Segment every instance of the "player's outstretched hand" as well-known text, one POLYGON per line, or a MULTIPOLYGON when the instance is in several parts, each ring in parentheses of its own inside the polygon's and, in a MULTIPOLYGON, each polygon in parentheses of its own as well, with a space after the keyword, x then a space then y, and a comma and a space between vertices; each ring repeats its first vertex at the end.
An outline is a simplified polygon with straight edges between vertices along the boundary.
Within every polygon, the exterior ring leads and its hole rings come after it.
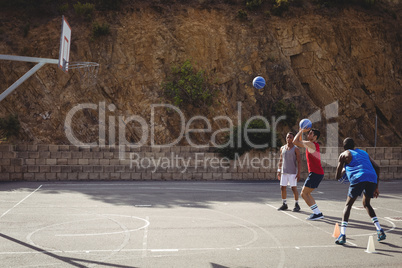
POLYGON ((310 131, 311 128, 302 128, 304 129, 300 128, 299 131, 302 131, 304 133, 310 131))

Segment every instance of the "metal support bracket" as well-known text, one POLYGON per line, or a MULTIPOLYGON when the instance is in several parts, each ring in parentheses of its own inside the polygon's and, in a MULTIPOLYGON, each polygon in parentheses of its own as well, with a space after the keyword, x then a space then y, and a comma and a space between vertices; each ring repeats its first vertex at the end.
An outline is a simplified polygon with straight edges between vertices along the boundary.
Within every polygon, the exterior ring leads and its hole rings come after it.
POLYGON ((26 80, 42 67, 47 63, 54 64, 58 64, 58 60, 56 59, 39 58, 31 57, 18 56, 6 55, 1 55, 0 53, 0 60, 20 61, 29 62, 36 62, 38 63, 8 88, 2 93, 0 95, 0 102, 5 98, 11 93, 26 80))

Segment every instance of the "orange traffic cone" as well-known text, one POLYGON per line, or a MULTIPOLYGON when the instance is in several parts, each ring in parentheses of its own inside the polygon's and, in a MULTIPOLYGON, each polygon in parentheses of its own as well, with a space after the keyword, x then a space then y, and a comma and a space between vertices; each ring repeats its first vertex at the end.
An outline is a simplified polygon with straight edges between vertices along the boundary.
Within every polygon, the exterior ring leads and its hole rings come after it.
POLYGON ((338 223, 336 223, 334 229, 332 236, 332 237, 337 238, 339 237, 340 233, 340 231, 338 223))

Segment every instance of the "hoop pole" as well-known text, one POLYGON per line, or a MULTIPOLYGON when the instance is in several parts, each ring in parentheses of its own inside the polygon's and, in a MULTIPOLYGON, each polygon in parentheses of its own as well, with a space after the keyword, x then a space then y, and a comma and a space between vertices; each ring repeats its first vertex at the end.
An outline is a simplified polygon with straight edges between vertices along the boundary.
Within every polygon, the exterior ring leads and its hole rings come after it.
POLYGON ((28 62, 47 63, 54 64, 58 64, 58 60, 56 59, 41 58, 33 57, 20 56, 8 55, 0 54, 0 60, 20 61, 28 62))
POLYGON ((40 62, 37 64, 26 73, 13 84, 1 94, 0 95, 0 102, 12 92, 20 85, 32 75, 47 63, 45 62, 40 62))

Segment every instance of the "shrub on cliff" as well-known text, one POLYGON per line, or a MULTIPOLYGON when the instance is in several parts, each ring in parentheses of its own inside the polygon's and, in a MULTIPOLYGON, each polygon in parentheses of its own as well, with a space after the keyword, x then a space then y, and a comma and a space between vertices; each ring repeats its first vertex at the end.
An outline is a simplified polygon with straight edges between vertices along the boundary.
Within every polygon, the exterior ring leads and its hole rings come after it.
POLYGON ((92 26, 92 33, 94 38, 101 37, 99 36, 104 36, 110 34, 110 25, 107 23, 99 24, 98 22, 94 22, 92 26))
POLYGON ((272 14, 277 15, 275 16, 280 16, 286 11, 289 9, 289 1, 287 0, 275 0, 275 3, 272 9, 271 10, 272 14))
POLYGON ((259 8, 262 4, 262 0, 247 0, 246 3, 246 7, 251 10, 255 10, 259 8))
POLYGON ((286 116, 285 122, 291 129, 296 124, 300 114, 299 113, 294 103, 286 103, 285 101, 281 100, 273 105, 273 112, 276 117, 282 116, 286 116))
POLYGON ((172 100, 175 106, 182 107, 188 104, 199 108, 213 105, 213 99, 217 91, 216 86, 208 82, 208 78, 203 70, 197 71, 194 68, 190 60, 186 60, 181 66, 175 66, 171 68, 171 74, 166 81, 162 83, 162 86, 165 96, 172 100))
POLYGON ((91 20, 92 18, 93 13, 95 9, 95 5, 90 3, 86 3, 82 4, 81 2, 77 2, 77 3, 73 5, 76 14, 88 20, 91 20))
POLYGON ((10 138, 12 136, 16 136, 18 133, 20 129, 20 123, 17 116, 15 115, 9 115, 8 117, 4 118, 0 118, 0 139, 2 140, 10 138))

